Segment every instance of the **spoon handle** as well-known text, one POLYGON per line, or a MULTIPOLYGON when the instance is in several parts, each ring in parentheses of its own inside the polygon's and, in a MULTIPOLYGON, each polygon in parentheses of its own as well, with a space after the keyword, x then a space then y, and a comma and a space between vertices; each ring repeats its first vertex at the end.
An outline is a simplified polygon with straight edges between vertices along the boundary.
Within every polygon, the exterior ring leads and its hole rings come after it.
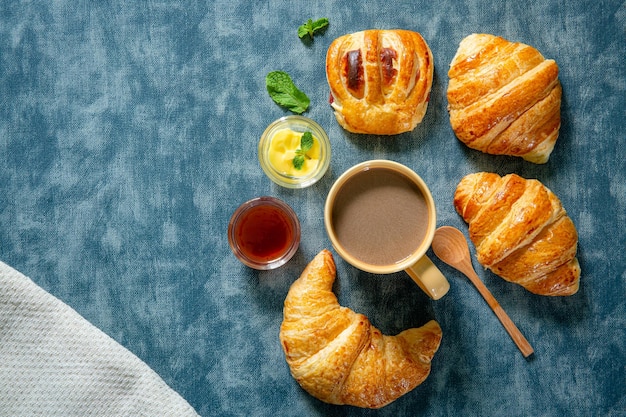
POLYGON ((473 283, 483 297, 501 322, 508 333, 525 358, 529 356, 534 352, 534 350, 528 341, 523 335, 488 289, 473 270, 473 268, 464 272, 473 283))
POLYGON ((533 354, 534 350, 528 341, 523 335, 507 314, 502 308, 499 304, 497 307, 493 309, 494 312, 499 319, 525 358, 533 354))

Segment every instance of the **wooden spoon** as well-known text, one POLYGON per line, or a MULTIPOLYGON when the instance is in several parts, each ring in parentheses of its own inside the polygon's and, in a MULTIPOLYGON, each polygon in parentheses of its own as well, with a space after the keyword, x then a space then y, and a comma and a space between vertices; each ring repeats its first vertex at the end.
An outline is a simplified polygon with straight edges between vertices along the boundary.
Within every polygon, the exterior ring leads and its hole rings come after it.
POLYGON ((442 226, 436 230, 432 246, 434 253, 444 262, 466 275, 478 290, 501 322, 525 358, 529 356, 534 352, 532 347, 480 279, 473 268, 468 247, 467 241, 461 231, 453 227, 447 226, 442 226))

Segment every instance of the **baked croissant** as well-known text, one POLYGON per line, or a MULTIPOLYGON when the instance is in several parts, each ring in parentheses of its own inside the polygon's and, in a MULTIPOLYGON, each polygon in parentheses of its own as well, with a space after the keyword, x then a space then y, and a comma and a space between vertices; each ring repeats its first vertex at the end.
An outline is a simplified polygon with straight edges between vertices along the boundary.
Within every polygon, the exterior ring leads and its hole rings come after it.
POLYGON ((422 327, 406 330, 395 336, 385 336, 369 322, 367 317, 340 305, 332 290, 336 271, 334 261, 329 251, 323 249, 307 266, 298 280, 292 284, 284 304, 284 318, 280 330, 280 338, 291 373, 304 390, 322 401, 333 404, 343 404, 366 408, 379 408, 397 399, 423 382, 430 373, 431 360, 438 349, 443 333, 434 319, 422 327))
POLYGON ((560 109, 562 90, 558 77, 559 70, 555 60, 546 60, 536 48, 517 42, 510 42, 500 37, 487 34, 472 34, 461 41, 459 48, 451 62, 448 74, 450 79, 447 94, 450 123, 457 137, 469 147, 490 154, 519 156, 530 162, 541 164, 546 163, 555 145, 560 130, 560 109))
POLYGON ((501 178, 499 174, 482 172, 465 176, 458 185, 454 197, 454 205, 457 211, 469 225, 469 235, 476 248, 478 262, 506 280, 520 285, 534 294, 556 296, 572 295, 577 292, 579 287, 580 268, 576 255, 578 238, 576 228, 556 196, 538 180, 526 179, 512 173, 501 178))
POLYGON ((425 41, 419 33, 406 30, 365 30, 340 37, 334 40, 327 51, 326 62, 326 73, 331 92, 330 101, 338 123, 349 132, 383 135, 393 135, 413 130, 423 118, 427 108, 433 78, 434 64, 432 53, 425 41))

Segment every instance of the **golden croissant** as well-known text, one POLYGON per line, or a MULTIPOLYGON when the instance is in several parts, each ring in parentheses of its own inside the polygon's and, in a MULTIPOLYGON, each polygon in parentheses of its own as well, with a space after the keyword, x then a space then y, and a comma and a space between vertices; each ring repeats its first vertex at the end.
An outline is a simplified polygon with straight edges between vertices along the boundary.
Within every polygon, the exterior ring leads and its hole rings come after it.
POLYGON ((367 30, 345 35, 334 40, 329 47, 326 58, 326 74, 330 89, 330 102, 338 122, 344 128, 350 132, 382 135, 393 135, 413 130, 422 119, 427 109, 434 71, 434 59, 428 45, 419 33, 407 30, 367 30))
POLYGON ((523 178, 513 173, 502 177, 494 173, 480 172, 465 176, 458 185, 454 197, 454 205, 457 211, 469 225, 469 235, 476 248, 478 262, 504 279, 519 284, 534 294, 556 296, 572 295, 579 290, 580 267, 576 255, 578 238, 576 228, 564 209, 560 201, 550 190, 537 180, 523 178))
POLYGON ((462 40, 449 68, 448 107, 451 125, 457 137, 469 147, 490 154, 518 156, 538 164, 547 162, 557 140, 561 123, 560 112, 562 89, 558 77, 559 68, 554 60, 544 58, 539 51, 532 47, 518 42, 510 42, 500 37, 487 34, 473 34, 462 40))
POLYGON ((284 304, 284 318, 280 330, 280 340, 292 375, 304 390, 320 400, 332 404, 343 404, 366 408, 379 408, 397 399, 423 382, 430 373, 432 359, 439 346, 442 336, 441 328, 434 319, 421 327, 406 330, 395 336, 384 335, 370 323, 367 317, 339 304, 332 288, 336 273, 334 261, 329 251, 323 249, 307 266, 298 280, 292 284, 284 304))

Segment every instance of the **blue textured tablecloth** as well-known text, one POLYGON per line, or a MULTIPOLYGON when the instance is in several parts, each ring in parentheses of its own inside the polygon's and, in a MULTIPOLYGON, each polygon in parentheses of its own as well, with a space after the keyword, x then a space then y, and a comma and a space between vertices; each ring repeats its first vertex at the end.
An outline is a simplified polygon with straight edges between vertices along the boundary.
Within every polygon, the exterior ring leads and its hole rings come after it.
POLYGON ((626 4, 619 1, 507 1, 445 0, 437 2, 391 0, 310 2, 290 1, 57 1, 3 1, 0 11, 0 259, 25 274, 142 359, 203 416, 425 415, 430 416, 626 416, 626 133, 626 4), (306 263, 322 248, 331 247, 323 228, 323 201, 332 182, 349 166, 374 157, 396 160, 415 169, 431 187, 437 206, 438 222, 468 230, 452 206, 453 190, 462 176, 475 171, 513 172, 528 178, 538 178, 558 195, 579 231, 580 291, 570 298, 538 297, 487 272, 474 261, 480 276, 535 348, 535 357, 525 361, 477 291, 461 275, 435 259, 452 283, 448 296, 430 302, 403 272, 383 278, 357 271, 338 258, 337 295, 342 304, 365 314, 383 331, 390 334, 435 318, 445 334, 428 379, 413 391, 378 412, 323 404, 305 393, 290 376, 278 338, 284 298, 306 263), (535 165, 516 158, 490 156, 466 148, 452 133, 446 108, 447 68, 462 38, 473 32, 491 33, 532 45, 559 64, 563 93, 561 134, 548 164, 535 165), (412 132, 394 137, 352 136, 337 125, 329 105, 323 58, 334 37, 367 28, 402 28, 420 31, 432 49, 436 65, 430 105, 424 121, 412 132), (265 75, 272 70, 286 70, 313 101, 307 114, 327 130, 334 151, 330 170, 320 182, 305 190, 287 190, 270 183, 257 162, 256 144, 267 124, 288 113, 273 103, 265 90, 265 75), (230 252, 225 234, 229 217, 241 202, 260 195, 272 195, 287 201, 301 218, 303 240, 297 254, 284 268, 258 273, 241 265, 230 252), (295 29, 309 18, 329 17, 330 28, 311 42, 300 41, 295 29))

